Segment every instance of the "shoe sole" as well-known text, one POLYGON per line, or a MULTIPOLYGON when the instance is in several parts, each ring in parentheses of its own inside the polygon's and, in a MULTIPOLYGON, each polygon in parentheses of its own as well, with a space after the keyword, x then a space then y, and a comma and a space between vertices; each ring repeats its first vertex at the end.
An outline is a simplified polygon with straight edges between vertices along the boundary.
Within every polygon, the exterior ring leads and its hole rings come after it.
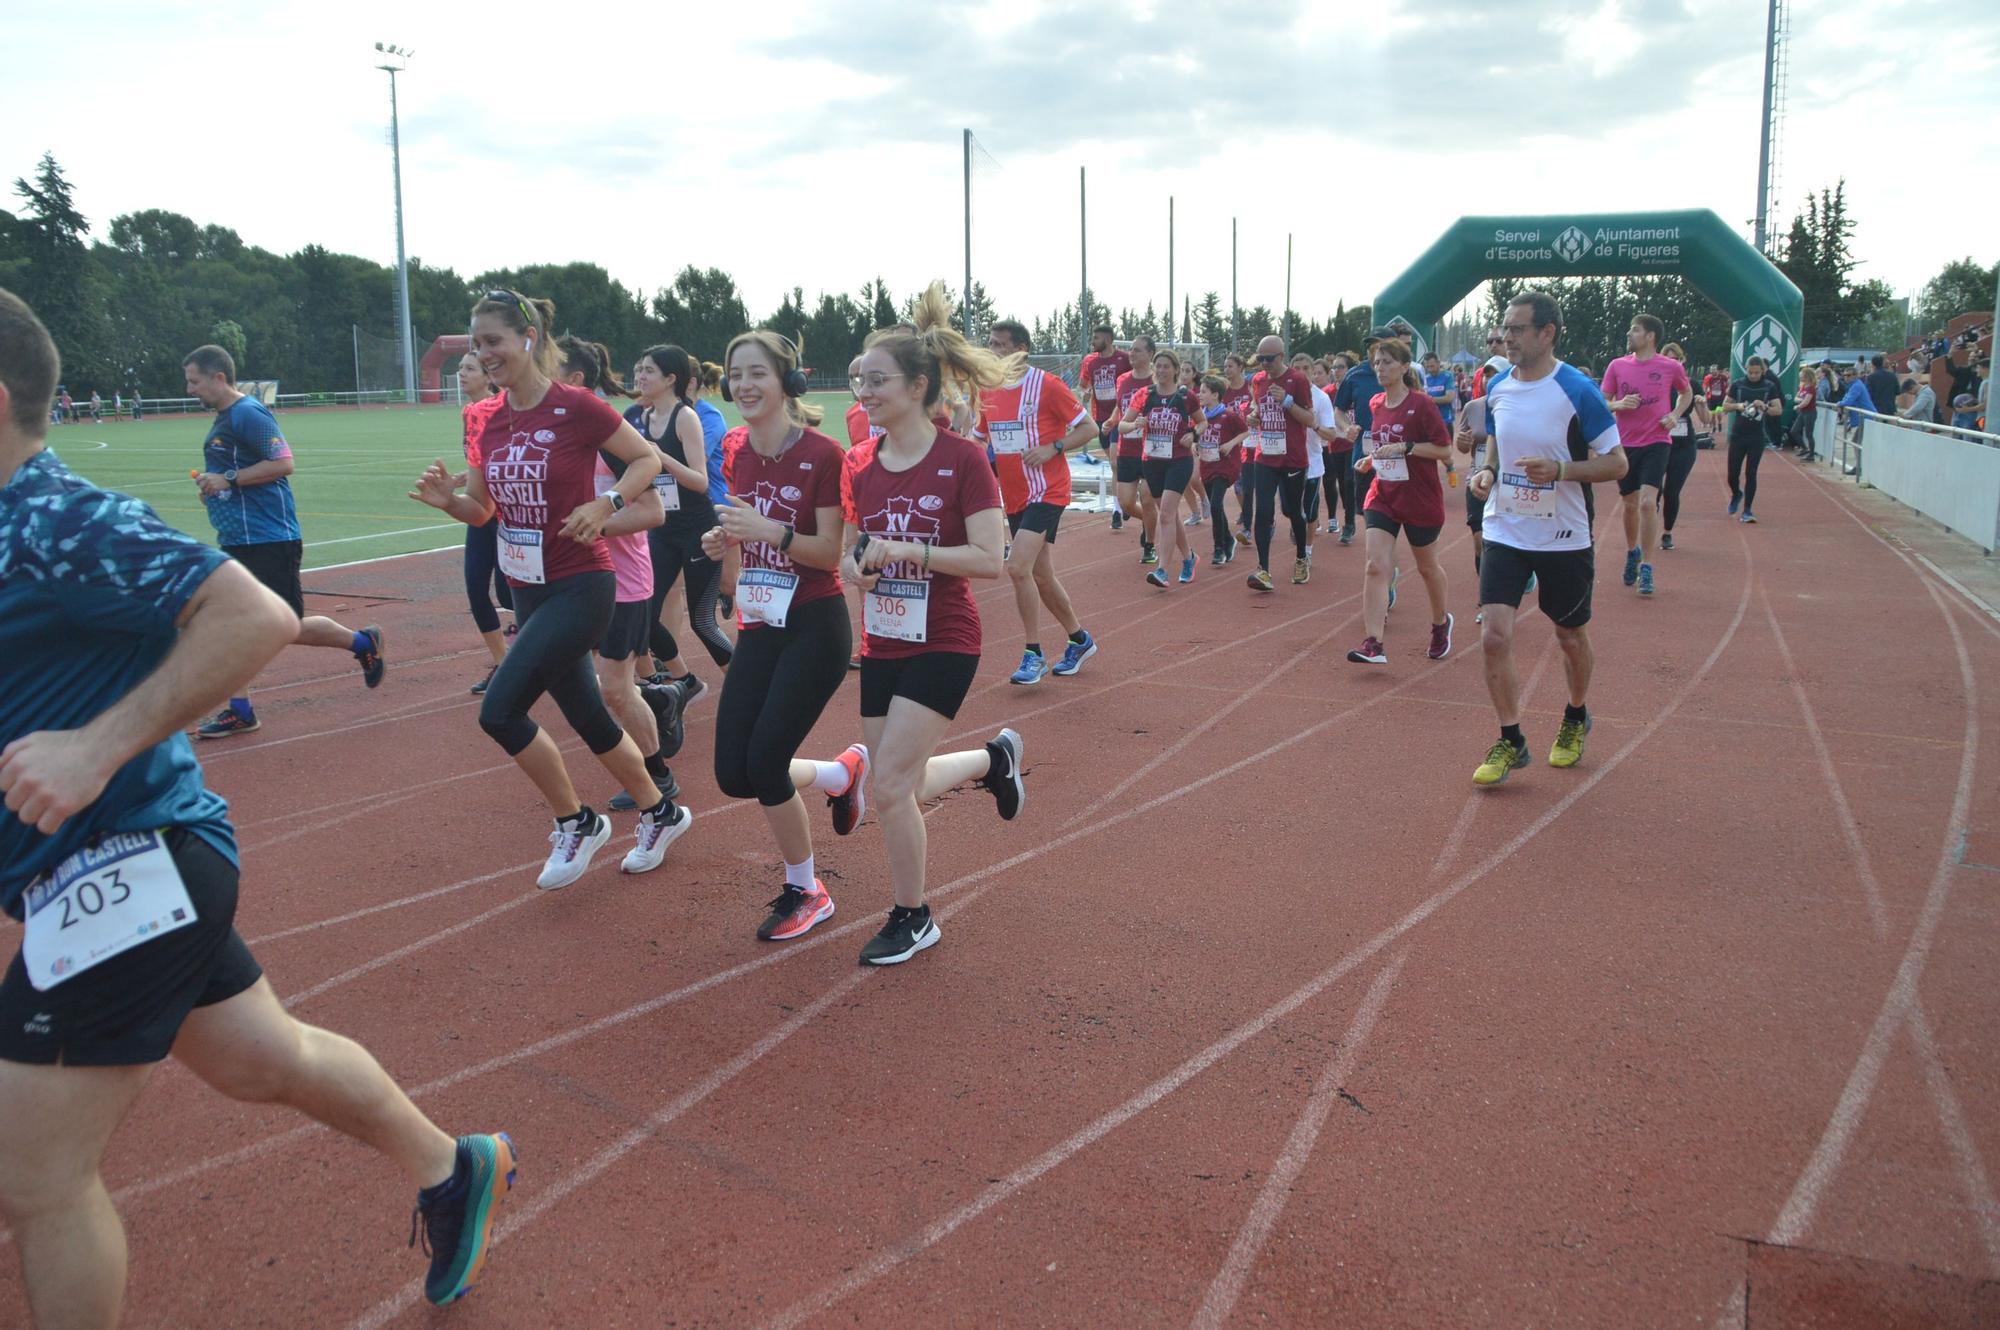
POLYGON ((698 681, 695 691, 683 697, 682 706, 683 714, 690 707, 709 694, 711 688, 703 681, 698 681))
POLYGON ((476 1284, 483 1270, 484 1261, 490 1249, 492 1230, 498 1210, 515 1184, 518 1172, 518 1155, 508 1134, 504 1132, 494 1135, 495 1149, 486 1186, 481 1192, 474 1214, 467 1216, 474 1227, 476 1245, 468 1267, 453 1283, 452 1291, 442 1298, 426 1296, 434 1305, 445 1306, 466 1296, 476 1284))
POLYGON ((1097 654, 1098 649, 1097 642, 1093 639, 1090 644, 1077 659, 1075 664, 1066 669, 1059 666, 1052 668, 1051 672, 1061 677, 1072 677, 1080 672, 1082 665, 1097 654))
POLYGON ((932 920, 924 931, 916 936, 907 950, 893 955, 873 957, 863 956, 860 963, 881 966, 900 964, 906 962, 920 952, 934 945, 939 941, 941 934, 936 922, 932 920))
POLYGON ((576 856, 558 880, 548 881, 547 869, 537 882, 538 888, 544 890, 558 890, 572 884, 586 872, 595 853, 610 841, 611 829, 608 819, 600 816, 598 833, 585 839, 576 856))
POLYGON ((1024 741, 1018 732, 1010 728, 1002 728, 997 740, 1010 753, 1010 774, 1006 782, 1012 789, 1014 797, 1014 810, 1011 815, 1002 810, 1003 820, 1013 820, 1025 805, 1025 786, 1022 767, 1024 762, 1024 741))
POLYGON ((846 831, 842 831, 836 822, 834 829, 838 835, 848 835, 860 825, 866 814, 866 783, 872 767, 872 757, 865 745, 855 745, 862 753, 861 769, 856 775, 847 797, 851 800, 852 821, 846 831))
POLYGON ((1032 686, 1039 683, 1049 670, 1029 677, 1021 677, 1018 672, 1010 677, 1009 682, 1018 686, 1032 686))
POLYGON ((802 923, 797 923, 786 931, 774 932, 759 938, 765 941, 777 941, 790 940, 803 935, 820 922, 833 916, 835 912, 835 904, 829 895, 822 906, 813 912, 811 916, 802 923))
POLYGON ((261 722, 253 722, 240 727, 210 732, 199 728, 194 734, 198 739, 209 740, 221 739, 255 732, 261 728, 261 722))
POLYGON ((1443 660, 1449 657, 1452 647, 1455 624, 1455 616, 1448 613, 1445 628, 1445 642, 1442 651, 1435 651, 1427 650, 1426 655, 1429 660, 1443 660))
POLYGON ((622 861, 620 871, 626 874, 636 874, 653 871, 661 865, 669 848, 689 829, 692 821, 692 811, 678 805, 681 815, 679 820, 669 826, 656 844, 648 863, 638 846, 629 852, 622 861))

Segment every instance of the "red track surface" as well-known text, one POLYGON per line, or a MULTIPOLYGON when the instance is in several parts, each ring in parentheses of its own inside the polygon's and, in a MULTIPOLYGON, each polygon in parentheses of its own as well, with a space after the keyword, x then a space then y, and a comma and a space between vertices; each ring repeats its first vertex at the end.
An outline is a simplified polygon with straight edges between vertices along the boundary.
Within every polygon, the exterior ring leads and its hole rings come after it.
MULTIPOLYGON (((1563 701, 1561 662, 1538 615, 1518 635, 1536 765, 1483 795, 1468 780, 1491 735, 1462 528, 1447 532, 1458 650, 1441 665, 1422 659, 1422 587, 1406 574, 1385 669, 1352 666, 1362 551, 1321 540, 1313 583, 1257 597, 1236 565, 1167 594, 1142 586, 1133 537, 1077 515, 1060 543, 1069 587, 1104 649, 1079 678, 1009 687, 1021 637, 1005 587, 983 593, 989 652, 959 730, 1021 729, 1032 774, 1024 817, 1004 825, 982 793, 953 794, 930 816, 932 885, 945 942, 904 968, 864 972, 854 954, 890 901, 878 828, 838 841, 818 819, 820 863, 842 913, 799 945, 753 941, 777 863, 757 810, 721 799, 708 769, 713 700, 698 704, 678 773, 697 821, 656 875, 620 877, 615 849, 569 891, 534 891, 546 824, 525 783, 477 728, 466 686, 479 668, 449 555, 314 574, 326 612, 387 625, 392 672, 372 694, 322 652, 287 652, 259 697, 263 732, 201 753, 236 812, 247 859, 240 927, 300 1016, 361 1038, 448 1130, 510 1130, 524 1169, 481 1288, 449 1313, 423 1307, 403 1229, 410 1188, 367 1151, 283 1113, 227 1104, 169 1065, 115 1141, 106 1172, 133 1235, 129 1326, 1016 1325, 1981 1325, 2000 1319, 2000 1070, 1993 1053, 2000 846, 2000 626, 1857 517, 1848 496, 1773 458, 1759 528, 1725 521, 1708 459, 1652 603, 1618 586, 1615 521, 1598 577, 1596 727, 1580 768, 1541 766, 1563 701)), ((829 757, 859 732, 850 680, 810 747, 829 757)), ((0 1274, 0 1325, 26 1321, 16 1272, 0 1274)), ((572 751, 579 786, 601 805, 610 780, 572 751)))

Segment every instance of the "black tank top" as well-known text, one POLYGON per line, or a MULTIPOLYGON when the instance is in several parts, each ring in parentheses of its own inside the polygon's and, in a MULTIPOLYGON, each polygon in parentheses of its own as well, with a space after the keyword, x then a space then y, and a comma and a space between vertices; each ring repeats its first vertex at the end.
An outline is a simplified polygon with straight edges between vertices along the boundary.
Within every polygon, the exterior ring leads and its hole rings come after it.
MULTIPOLYGON (((655 482, 664 502, 671 505, 670 490, 678 496, 678 507, 668 510, 662 529, 679 534, 703 532, 717 524, 714 508, 705 488, 692 488, 681 483, 663 470, 655 482)), ((649 414, 644 407, 635 408, 634 425, 647 440, 683 465, 706 473, 706 456, 702 456, 700 467, 688 459, 677 433, 678 414, 688 409, 684 402, 676 402, 667 419, 664 435, 656 440, 649 429, 649 414)))

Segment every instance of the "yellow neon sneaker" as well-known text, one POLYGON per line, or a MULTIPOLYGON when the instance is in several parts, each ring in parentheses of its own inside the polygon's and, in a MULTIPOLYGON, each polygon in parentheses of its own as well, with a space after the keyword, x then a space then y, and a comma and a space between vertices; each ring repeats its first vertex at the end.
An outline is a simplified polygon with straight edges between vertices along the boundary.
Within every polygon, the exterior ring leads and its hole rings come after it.
POLYGON ((1587 713, 1582 721, 1565 720, 1561 725, 1548 759, 1550 766, 1561 768, 1572 767, 1582 758, 1585 740, 1593 722, 1587 713))
POLYGON ((1503 737, 1493 745, 1485 759, 1475 770, 1472 777, 1476 786, 1496 786, 1504 782, 1513 769, 1529 765, 1530 761, 1525 743, 1518 745, 1503 737))

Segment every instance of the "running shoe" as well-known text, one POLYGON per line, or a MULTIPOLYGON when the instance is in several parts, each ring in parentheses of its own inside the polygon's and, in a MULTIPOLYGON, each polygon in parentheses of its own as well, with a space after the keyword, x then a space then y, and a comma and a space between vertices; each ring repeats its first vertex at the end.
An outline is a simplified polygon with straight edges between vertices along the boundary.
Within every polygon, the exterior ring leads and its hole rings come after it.
POLYGON ((848 770, 849 782, 845 790, 839 794, 828 794, 827 800, 834 831, 840 836, 850 835, 866 813, 866 782, 871 769, 870 752, 864 744, 854 744, 845 749, 835 761, 848 770))
POLYGON ((1253 536, 1248 527, 1239 525, 1233 533, 1238 543, 1247 544, 1252 542, 1253 536))
POLYGON ((986 746, 991 762, 988 774, 980 780, 980 785, 994 795, 1001 818, 1011 821, 1017 816, 1025 800, 1023 760, 1024 744, 1021 736, 1012 728, 1004 728, 986 746))
POLYGON ((195 734, 200 739, 217 739, 256 731, 261 727, 259 721, 253 716, 247 719, 241 716, 232 708, 226 706, 212 718, 197 728, 195 734))
POLYGON ((1504 738, 1492 745, 1484 761, 1475 770, 1472 781, 1479 786, 1495 786, 1504 782, 1513 769, 1529 766, 1529 757, 1525 743, 1518 745, 1504 738))
POLYGON ((443 1306, 463 1297, 476 1284, 488 1251, 497 1210, 516 1182, 517 1156, 509 1135, 504 1133, 458 1137, 453 1173, 445 1182, 420 1191, 412 1217, 410 1247, 417 1246, 420 1235, 430 1266, 425 1281, 425 1295, 432 1304, 443 1306))
POLYGON ((1304 557, 1295 559, 1292 581, 1293 585, 1303 585, 1310 581, 1311 567, 1310 560, 1304 557))
POLYGON ((1031 650, 1025 650, 1019 667, 1010 677, 1010 682, 1017 685, 1033 685, 1039 683, 1050 670, 1042 653, 1031 650))
POLYGON ((1641 563, 1638 570, 1637 585, 1637 594, 1649 597, 1655 593, 1654 570, 1650 563, 1641 563))
POLYGON ((1178 580, 1181 584, 1188 584, 1194 580, 1195 574, 1196 556, 1191 553, 1183 559, 1178 580))
POLYGON ((1053 674, 1066 677, 1077 674, 1085 661, 1097 653, 1098 647, 1094 638, 1087 630, 1083 630, 1084 639, 1081 643, 1074 641, 1067 642, 1063 658, 1051 669, 1053 674))
POLYGON ((1350 650, 1347 654, 1347 659, 1352 663, 1387 664, 1386 652, 1383 644, 1373 636, 1369 636, 1356 648, 1350 650))
POLYGON ((1549 756, 1549 766, 1563 768, 1574 766, 1580 759, 1583 753, 1585 739, 1592 726, 1592 718, 1587 714, 1581 722, 1564 719, 1559 729, 1558 734, 1549 756))
POLYGON ((679 686, 682 693, 682 700, 681 704, 683 711, 708 694, 710 687, 699 677, 691 672, 671 681, 679 686))
POLYGON ((1674 538, 1672 532, 1664 532, 1661 538, 1661 549, 1671 551, 1675 549, 1674 538))
POLYGON ((587 871, 592 857, 611 838, 610 822, 586 806, 569 819, 558 819, 549 837, 552 849, 544 868, 537 881, 537 887, 546 890, 560 889, 572 883, 587 871))
POLYGON ((1214 552, 1211 558, 1211 568, 1219 568, 1225 566, 1227 560, 1222 552, 1214 552))
POLYGON ((1110 522, 1110 529, 1115 532, 1121 530, 1124 524, 1124 518, 1122 513, 1114 509, 1111 515, 1110 522))
POLYGON ((1191 528, 1199 526, 1203 524, 1204 518, 1199 513, 1189 515, 1184 522, 1184 526, 1191 528))
POLYGON ((518 622, 511 619, 502 632, 505 639, 511 639, 517 636, 519 631, 519 626, 518 622))
MULTIPOLYGON (((654 776, 654 782, 661 796, 670 800, 678 799, 681 789, 669 769, 654 776)), ((639 805, 629 792, 622 790, 607 802, 607 810, 621 812, 638 811, 639 805)))
POLYGON ((1636 547, 1627 551, 1622 577, 1623 584, 1629 587, 1636 583, 1641 563, 1642 551, 1636 547))
POLYGON ((1347 523, 1342 526, 1338 544, 1344 546, 1350 545, 1355 531, 1353 523, 1347 523))
POLYGON ((1249 575, 1247 579, 1248 586, 1252 589, 1267 592, 1274 591, 1274 582, 1268 570, 1260 568, 1249 575))
POLYGON ((489 668, 485 676, 471 687, 469 691, 473 695, 484 695, 487 691, 494 675, 497 671, 497 664, 489 668))
POLYGON ((1146 575, 1145 580, 1152 585, 1164 589, 1169 587, 1170 583, 1168 578, 1164 571, 1156 567, 1146 575))
POLYGON ((1455 622, 1454 616, 1448 613, 1445 621, 1441 624, 1432 624, 1430 642, 1426 655, 1432 660, 1443 660, 1449 655, 1452 644, 1452 633, 1455 622))
POLYGON ((1535 591, 1538 579, 1536 574, 1532 573, 1524 586, 1523 595, 1531 594, 1535 591))
POLYGON ((835 905, 820 879, 815 878, 810 893, 788 885, 769 904, 770 913, 757 931, 758 940, 787 940, 801 936, 818 923, 835 914, 835 905))
POLYGON ((1756 524, 1758 520, 1754 513, 1746 508, 1740 517, 1739 521, 1744 524, 1756 524))
POLYGON ((1732 495, 1728 505, 1727 511, 1728 515, 1733 516, 1738 515, 1742 502, 1741 495, 1732 495))
POLYGON ((386 666, 383 654, 383 632, 378 625, 366 625, 360 633, 370 641, 369 649, 354 654, 363 671, 365 686, 371 689, 378 687, 383 678, 386 666))
POLYGON ((641 814, 635 833, 635 844, 621 862, 621 872, 628 874, 647 873, 660 866, 670 845, 687 831, 692 821, 691 811, 670 801, 657 819, 650 811, 641 814))
POLYGON ((940 931, 927 904, 914 909, 898 906, 893 907, 883 928, 864 947, 860 955, 860 963, 870 965, 886 965, 899 964, 937 943, 940 937, 940 931))
POLYGON ((671 684, 664 686, 642 685, 638 691, 655 718, 659 742, 657 757, 669 761, 679 754, 685 740, 684 714, 686 697, 680 686, 671 684))
POLYGON ((1142 541, 1142 548, 1141 561, 1142 565, 1151 566, 1157 565, 1160 561, 1156 547, 1142 541))

